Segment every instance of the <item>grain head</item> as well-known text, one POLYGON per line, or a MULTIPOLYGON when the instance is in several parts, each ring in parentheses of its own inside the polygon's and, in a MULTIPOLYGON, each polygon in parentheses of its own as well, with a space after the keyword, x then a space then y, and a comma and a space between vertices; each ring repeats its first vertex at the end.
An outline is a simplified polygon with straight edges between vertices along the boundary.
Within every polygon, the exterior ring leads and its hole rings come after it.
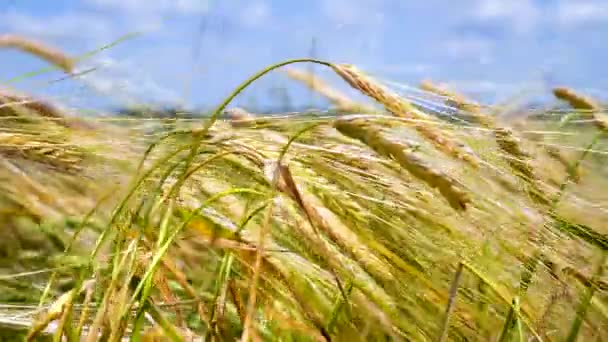
POLYGON ((354 101, 344 94, 332 87, 323 80, 311 73, 291 68, 285 71, 288 77, 294 80, 299 81, 326 98, 342 112, 353 113, 371 113, 375 111, 373 107, 358 103, 354 101))
POLYGON ((437 122, 428 115, 420 111, 397 95, 393 93, 365 74, 352 65, 335 64, 331 66, 337 74, 350 85, 364 94, 372 98, 384 106, 389 112, 398 117, 406 119, 421 135, 427 139, 439 150, 455 158, 463 161, 476 168, 480 166, 480 161, 478 157, 474 155, 463 145, 458 142, 446 132, 440 129, 437 122))
POLYGON ((608 132, 608 117, 602 113, 602 108, 594 99, 578 93, 571 88, 563 87, 557 87, 553 89, 553 93, 557 98, 567 102, 575 109, 580 110, 587 116, 591 117, 597 128, 605 132, 608 132))
POLYGON ((17 35, 11 34, 0 35, 0 48, 14 48, 38 57, 59 68, 68 73, 72 73, 74 66, 74 60, 61 51, 55 48, 34 40, 17 35))

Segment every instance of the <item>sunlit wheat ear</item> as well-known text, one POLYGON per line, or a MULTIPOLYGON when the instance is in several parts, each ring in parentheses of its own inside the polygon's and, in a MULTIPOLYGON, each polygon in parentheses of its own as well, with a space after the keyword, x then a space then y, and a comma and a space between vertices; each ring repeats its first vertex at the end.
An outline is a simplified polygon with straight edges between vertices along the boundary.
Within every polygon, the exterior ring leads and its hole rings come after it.
POLYGON ((343 134, 351 138, 359 140, 371 148, 377 153, 385 157, 396 160, 400 165, 417 178, 421 180, 431 187, 438 189, 445 199, 449 202, 450 206, 457 210, 465 210, 470 200, 460 184, 454 179, 442 172, 433 168, 411 151, 402 143, 392 141, 383 135, 381 129, 373 126, 362 119, 357 119, 345 120, 341 119, 334 122, 334 127, 343 134))
POLYGON ((543 192, 538 189, 538 180, 533 168, 530 163, 532 157, 525 149, 521 142, 510 129, 503 127, 499 127, 492 117, 482 112, 482 108, 478 105, 470 101, 463 96, 437 86, 427 80, 421 83, 421 88, 440 95, 446 97, 450 104, 466 112, 470 115, 483 127, 494 131, 495 140, 499 147, 505 154, 507 161, 511 168, 515 170, 519 176, 531 186, 534 194, 534 198, 545 203, 539 195, 543 192))
POLYGON ((26 95, 16 93, 12 91, 4 90, 0 90, 0 113, 7 110, 17 110, 17 108, 23 108, 34 111, 35 113, 45 117, 56 118, 62 118, 65 116, 59 110, 50 104, 30 97, 26 95))
POLYGON ((324 209, 315 200, 315 196, 305 190, 301 191, 291 173, 290 169, 285 165, 277 164, 273 161, 267 161, 264 166, 264 173, 267 180, 273 179, 274 175, 278 170, 277 181, 277 186, 278 190, 285 194, 293 200, 303 212, 315 234, 321 232, 327 235, 332 241, 345 250, 349 251, 371 274, 387 281, 393 279, 391 273, 387 272, 384 264, 367 248, 362 244, 357 235, 341 224, 339 219, 334 219, 324 214, 324 209), (357 245, 357 249, 352 247, 357 245))
POLYGON ((89 128, 93 127, 90 123, 86 123, 83 119, 72 117, 71 118, 62 110, 49 102, 10 90, 4 89, 0 89, 0 116, 10 116, 33 117, 38 116, 53 119, 53 123, 73 128, 89 128))
POLYGON ((486 128, 490 128, 494 127, 494 120, 489 116, 481 113, 481 106, 472 102, 460 95, 450 91, 444 87, 436 85, 428 79, 421 82, 420 87, 422 89, 436 94, 445 97, 447 101, 445 101, 470 115, 478 123, 486 128))
POLYGON ((358 103, 329 85, 323 80, 311 73, 291 68, 285 70, 285 72, 289 78, 300 82, 326 98, 341 111, 353 113, 370 113, 375 111, 373 107, 358 103))
POLYGON ((608 133, 608 117, 604 114, 601 113, 602 107, 595 101, 591 98, 578 93, 571 88, 563 87, 558 87, 553 89, 553 93, 557 98, 567 102, 575 109, 582 111, 593 119, 593 123, 601 130, 608 133))
POLYGON ((40 42, 16 35, 12 34, 0 35, 0 48, 14 48, 36 56, 60 68, 67 73, 72 73, 74 66, 74 60, 59 50, 44 44, 40 42))
POLYGON ((29 161, 38 163, 67 172, 72 172, 81 170, 82 153, 76 148, 66 146, 57 142, 34 139, 30 136, 26 135, 7 133, 0 133, 0 156, 12 158, 22 158, 29 161))
POLYGON ((337 64, 333 64, 332 67, 334 71, 350 85, 364 94, 372 98, 381 104, 390 112, 396 116, 408 119, 422 136, 431 141, 437 149, 455 158, 462 160, 475 167, 478 167, 480 163, 479 159, 467 150, 446 132, 439 129, 435 124, 430 116, 418 110, 397 95, 388 91, 386 88, 351 65, 337 64))
POLYGON ((235 127, 247 127, 253 125, 255 122, 255 116, 247 111, 241 108, 236 107, 234 108, 230 108, 225 110, 224 112, 228 117, 232 126, 235 127))

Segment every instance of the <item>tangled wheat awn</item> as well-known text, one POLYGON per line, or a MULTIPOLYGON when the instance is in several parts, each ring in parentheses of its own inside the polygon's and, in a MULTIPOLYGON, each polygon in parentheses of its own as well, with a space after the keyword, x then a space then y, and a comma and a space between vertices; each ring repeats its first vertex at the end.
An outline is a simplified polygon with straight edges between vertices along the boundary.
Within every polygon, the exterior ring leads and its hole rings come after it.
POLYGON ((453 138, 443 131, 433 125, 433 119, 428 115, 416 109, 398 96, 391 93, 371 78, 364 74, 354 66, 341 64, 332 64, 331 66, 336 73, 351 86, 380 103, 390 112, 396 116, 411 120, 411 123, 418 132, 433 143, 436 148, 453 157, 464 161, 475 168, 479 167, 480 163, 479 159, 470 152, 465 150, 462 145, 455 143, 453 138))

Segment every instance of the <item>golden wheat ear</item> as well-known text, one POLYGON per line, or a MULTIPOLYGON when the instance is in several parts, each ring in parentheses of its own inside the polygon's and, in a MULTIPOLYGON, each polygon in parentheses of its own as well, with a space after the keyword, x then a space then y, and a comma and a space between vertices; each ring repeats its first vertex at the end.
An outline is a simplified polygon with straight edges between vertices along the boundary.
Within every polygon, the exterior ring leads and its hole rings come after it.
POLYGON ((246 127, 255 124, 255 116, 244 109, 236 107, 234 108, 229 108, 224 111, 230 120, 232 127, 246 127))
MULTIPOLYGON (((507 128, 499 126, 494 118, 490 115, 483 113, 481 106, 469 100, 462 95, 435 84, 427 80, 420 83, 421 89, 437 94, 446 98, 446 102, 465 112, 469 115, 481 126, 494 132, 495 140, 502 152, 504 152, 504 157, 510 166, 522 180, 528 183, 531 195, 543 205, 548 203, 541 195, 543 192, 539 187, 540 182, 538 176, 533 168, 531 164, 532 156, 526 149, 521 140, 517 137, 513 131, 507 128)), ((510 188, 511 188, 510 182, 502 182, 510 188)), ((560 153, 553 151, 554 156, 560 153)))
POLYGON ((468 151, 466 146, 460 144, 447 132, 438 127, 433 117, 419 110, 396 94, 392 93, 376 81, 359 70, 355 66, 346 64, 332 64, 331 66, 335 73, 339 76, 352 87, 383 105, 387 111, 395 116, 406 119, 415 128, 418 133, 429 141, 440 151, 452 157, 463 161, 477 169, 481 162, 478 157, 468 151))
POLYGON ((51 64, 60 68, 67 73, 72 73, 74 66, 74 60, 61 51, 37 41, 13 34, 4 34, 0 36, 0 48, 14 48, 36 56, 46 61, 51 64))
POLYGON ((565 101, 569 103, 573 107, 577 109, 587 110, 592 111, 597 111, 600 109, 600 105, 591 98, 578 93, 574 90, 570 88, 564 87, 557 87, 553 89, 553 93, 557 98, 565 101))
POLYGON ((393 141, 384 135, 382 129, 362 119, 339 119, 334 122, 334 128, 344 135, 353 139, 359 140, 380 155, 394 160, 402 167, 414 176, 428 185, 432 188, 438 189, 441 194, 448 202, 452 208, 458 211, 465 211, 471 200, 464 188, 457 180, 439 170, 434 168, 415 153, 408 146, 402 142, 393 141))
POLYGON ((573 89, 565 87, 557 87, 553 89, 553 94, 559 99, 568 103, 575 109, 583 111, 585 115, 589 116, 593 119, 593 123, 601 130, 608 133, 608 118, 605 114, 601 114, 602 108, 599 103, 587 96, 578 93, 573 89))
POLYGON ((453 106, 458 109, 463 111, 478 123, 486 128, 493 128, 495 124, 494 120, 488 115, 484 114, 480 105, 473 102, 467 99, 463 96, 446 88, 445 86, 435 84, 429 80, 423 80, 420 84, 421 89, 438 95, 444 97, 446 104, 453 106))
POLYGON ((357 113, 361 112, 368 113, 375 112, 373 107, 358 103, 354 101, 344 94, 332 87, 320 78, 309 72, 290 68, 285 70, 286 75, 291 79, 302 83, 309 88, 321 95, 327 99, 340 110, 346 112, 357 113))

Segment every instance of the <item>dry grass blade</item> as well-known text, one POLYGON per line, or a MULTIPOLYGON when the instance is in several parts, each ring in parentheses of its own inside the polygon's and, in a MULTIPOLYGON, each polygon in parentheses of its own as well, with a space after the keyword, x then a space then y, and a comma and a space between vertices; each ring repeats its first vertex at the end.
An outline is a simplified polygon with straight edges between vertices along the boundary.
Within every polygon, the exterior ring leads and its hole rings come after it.
POLYGON ((446 132, 439 129, 435 124, 434 120, 428 115, 418 110, 397 95, 390 92, 373 79, 369 77, 352 65, 335 64, 331 66, 335 72, 351 86, 380 103, 390 112, 396 116, 408 119, 419 133, 433 143, 437 149, 453 157, 464 161, 477 168, 480 164, 480 160, 470 152, 461 144, 455 142, 454 138, 449 136, 446 132))
POLYGON ((37 41, 17 35, 11 34, 0 35, 0 48, 15 48, 36 56, 60 68, 67 73, 71 73, 74 67, 74 63, 73 59, 69 57, 61 51, 37 41))

